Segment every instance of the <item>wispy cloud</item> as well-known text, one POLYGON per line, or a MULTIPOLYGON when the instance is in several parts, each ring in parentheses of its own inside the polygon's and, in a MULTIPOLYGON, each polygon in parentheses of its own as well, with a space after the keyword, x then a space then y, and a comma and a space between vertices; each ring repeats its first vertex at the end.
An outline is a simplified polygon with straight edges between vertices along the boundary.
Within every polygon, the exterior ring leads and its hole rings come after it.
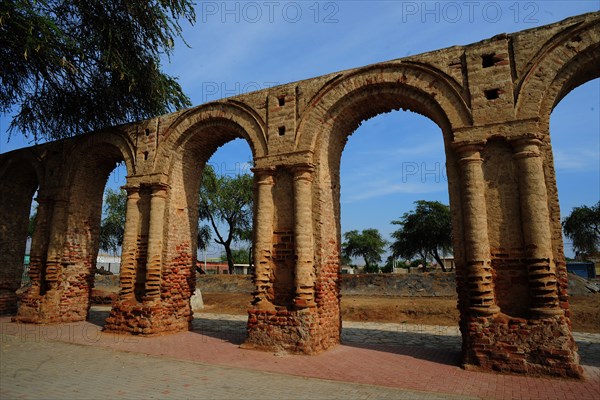
POLYGON ((600 167, 600 156, 597 149, 581 148, 576 149, 554 149, 554 161, 557 170, 584 171, 597 171, 600 167))
POLYGON ((424 194, 442 192, 447 191, 447 184, 445 181, 405 182, 398 180, 388 179, 390 180, 366 181, 361 184, 354 185, 350 187, 342 187, 341 200, 342 203, 351 203, 363 201, 396 194, 424 194))

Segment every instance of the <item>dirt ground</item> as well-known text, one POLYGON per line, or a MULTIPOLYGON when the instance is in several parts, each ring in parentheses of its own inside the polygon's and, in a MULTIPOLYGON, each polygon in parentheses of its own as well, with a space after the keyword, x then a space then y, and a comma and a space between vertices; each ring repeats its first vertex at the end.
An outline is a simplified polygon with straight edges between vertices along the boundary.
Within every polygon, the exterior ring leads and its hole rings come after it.
MULTIPOLYGON (((452 326, 458 324, 458 312, 455 298, 430 297, 426 298, 408 297, 346 295, 342 297, 342 319, 349 321, 360 321, 405 323, 452 326)), ((600 333, 600 292, 592 296, 575 296, 570 298, 573 316, 572 317, 574 331, 600 333)), ((245 315, 250 303, 251 295, 243 293, 203 293, 202 295, 205 306, 203 312, 212 313, 238 314, 245 315)))

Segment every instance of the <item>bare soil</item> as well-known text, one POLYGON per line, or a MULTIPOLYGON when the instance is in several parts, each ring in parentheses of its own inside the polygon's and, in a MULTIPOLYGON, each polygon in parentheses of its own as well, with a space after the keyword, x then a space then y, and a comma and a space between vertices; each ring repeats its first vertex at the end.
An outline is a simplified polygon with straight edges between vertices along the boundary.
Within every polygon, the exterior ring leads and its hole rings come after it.
MULTIPOLYGON (((459 316, 456 306, 456 297, 408 297, 386 296, 346 295, 342 297, 342 319, 350 321, 388 322, 450 326, 457 325, 459 316)), ((570 298, 573 327, 574 331, 600 333, 600 293, 590 296, 574 296, 570 298)), ((245 315, 252 298, 250 294, 244 293, 203 293, 202 295, 205 307, 203 312, 245 315)))

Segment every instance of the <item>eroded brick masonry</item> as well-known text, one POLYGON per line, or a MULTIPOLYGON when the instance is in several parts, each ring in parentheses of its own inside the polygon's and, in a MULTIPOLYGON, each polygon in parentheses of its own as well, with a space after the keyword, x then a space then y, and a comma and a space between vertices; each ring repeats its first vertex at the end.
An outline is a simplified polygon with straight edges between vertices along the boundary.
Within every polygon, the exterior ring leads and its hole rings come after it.
POLYGON ((358 68, 217 101, 161 117, 0 155, 0 309, 23 323, 73 322, 87 319, 97 250, 103 188, 115 163, 125 161, 128 175, 125 188, 128 194, 119 296, 105 325, 106 331, 150 335, 189 330, 192 316, 189 299, 194 290, 198 189, 205 163, 218 147, 235 138, 245 138, 251 147, 255 164, 254 299, 249 315, 246 347, 311 354, 330 348, 340 342, 339 262, 340 244, 339 163, 346 140, 363 120, 391 110, 408 109, 431 118, 440 128, 444 139, 451 206, 464 365, 472 369, 581 377, 576 346, 572 338, 558 200, 548 120, 554 106, 575 87, 600 75, 600 14, 592 13, 521 33, 499 35, 484 41, 358 68), (29 208, 37 187, 38 220, 31 251, 31 288, 22 296, 18 309, 15 291, 19 286, 29 208))

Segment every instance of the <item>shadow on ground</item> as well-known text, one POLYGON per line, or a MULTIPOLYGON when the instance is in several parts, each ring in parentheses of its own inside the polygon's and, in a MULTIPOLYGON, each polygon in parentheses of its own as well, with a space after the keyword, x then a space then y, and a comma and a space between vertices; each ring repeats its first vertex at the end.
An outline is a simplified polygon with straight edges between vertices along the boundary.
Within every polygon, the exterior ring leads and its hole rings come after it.
MULTIPOLYGON (((448 335, 443 332, 443 327, 439 327, 441 331, 434 333, 428 332, 416 325, 408 325, 400 324, 397 331, 343 327, 341 342, 345 345, 391 353, 405 355, 424 360, 450 365, 460 365, 461 340, 459 336, 448 335)), ((195 317, 192 324, 192 331, 197 334, 204 335, 238 345, 242 344, 246 338, 246 320, 220 319, 195 317)), ((583 340, 578 340, 581 365, 596 367, 600 367, 600 344, 583 340)), ((106 319, 109 315, 109 311, 91 310, 88 321, 99 327, 103 327, 106 319)))

